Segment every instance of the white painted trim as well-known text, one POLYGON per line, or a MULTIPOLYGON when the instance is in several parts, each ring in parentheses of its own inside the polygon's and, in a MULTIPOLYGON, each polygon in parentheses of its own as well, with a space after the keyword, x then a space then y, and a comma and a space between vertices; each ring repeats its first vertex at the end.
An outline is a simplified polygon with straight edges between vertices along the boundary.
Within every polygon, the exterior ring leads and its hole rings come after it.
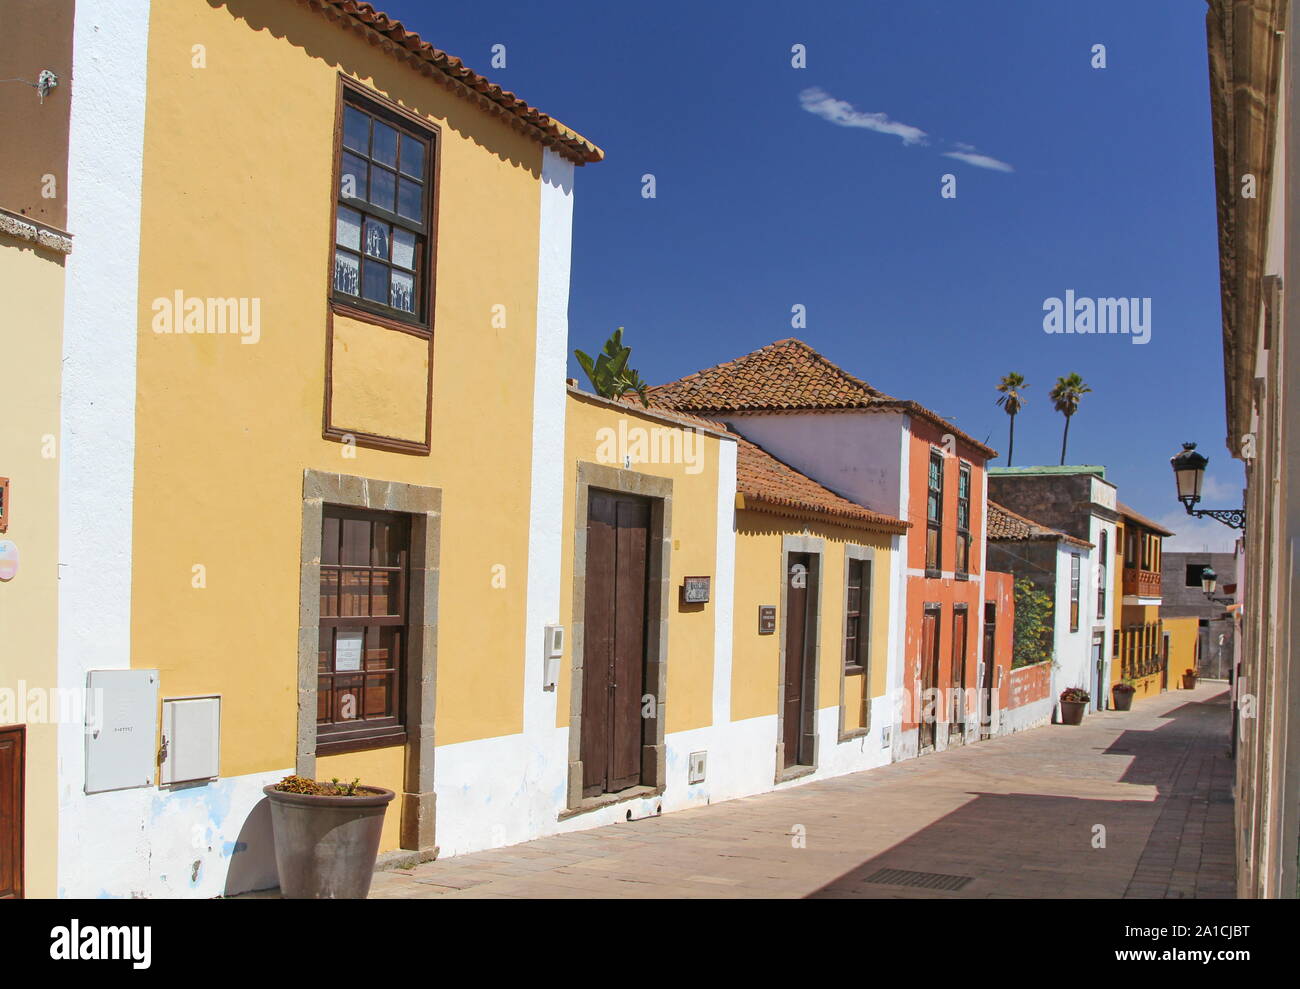
MULTIPOLYGON (((896 761, 907 756, 908 748, 901 728, 910 686, 905 683, 907 635, 908 593, 908 561, 910 529, 894 536, 890 598, 892 619, 890 630, 892 640, 889 655, 890 667, 888 673, 891 698, 888 721, 892 728, 891 759, 896 761)), ((897 517, 905 521, 909 519, 909 509, 911 418, 905 415, 900 417, 899 442, 899 489, 897 517)), ((916 754, 914 744, 909 751, 912 756, 916 754)), ((885 723, 883 719, 872 725, 885 723)))
MULTIPOLYGON (((74 28, 68 176, 68 226, 77 236, 77 250, 69 256, 66 280, 61 415, 59 518, 59 620, 58 671, 60 687, 84 689, 87 670, 130 667, 132 537, 141 200, 150 4, 147 0, 78 0, 74 28)), ((59 727, 59 895, 97 895, 101 889, 143 889, 148 868, 148 856, 132 855, 145 820, 137 815, 116 813, 114 808, 144 802, 153 790, 135 790, 105 797, 84 795, 85 754, 83 730, 77 724, 59 727)))
POLYGON ((539 248, 535 352, 530 509, 525 644, 524 733, 554 725, 556 714, 556 691, 543 691, 543 626, 560 622, 565 452, 566 381, 573 203, 574 164, 545 148, 540 186, 539 248))
POLYGON ((716 555, 713 601, 714 617, 714 651, 712 714, 712 727, 719 728, 731 723, 731 691, 733 667, 735 568, 736 557, 735 498, 737 487, 737 467, 738 443, 720 440, 718 469, 716 555))

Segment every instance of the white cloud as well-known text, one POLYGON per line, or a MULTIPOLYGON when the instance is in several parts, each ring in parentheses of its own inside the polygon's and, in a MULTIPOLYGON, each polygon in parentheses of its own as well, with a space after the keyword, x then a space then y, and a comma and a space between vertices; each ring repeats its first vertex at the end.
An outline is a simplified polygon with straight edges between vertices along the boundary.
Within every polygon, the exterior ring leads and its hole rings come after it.
POLYGON ((956 146, 970 150, 965 150, 944 152, 943 156, 955 159, 976 167, 1008 173, 1014 172, 1014 167, 1007 163, 983 154, 976 153, 971 146, 959 144, 956 146))
POLYGON ((799 96, 800 103, 803 109, 838 126, 864 129, 899 137, 905 145, 925 144, 927 135, 922 129, 890 119, 886 113, 859 111, 848 102, 836 99, 818 87, 812 87, 802 91, 799 96))
MULTIPOLYGON (((1164 527, 1175 533, 1174 537, 1165 537, 1162 547, 1165 552, 1233 552, 1235 541, 1239 534, 1237 530, 1232 529, 1213 519, 1188 516, 1182 509, 1175 509, 1156 519, 1164 527)), ((1209 507, 1221 507, 1216 504, 1209 507)))

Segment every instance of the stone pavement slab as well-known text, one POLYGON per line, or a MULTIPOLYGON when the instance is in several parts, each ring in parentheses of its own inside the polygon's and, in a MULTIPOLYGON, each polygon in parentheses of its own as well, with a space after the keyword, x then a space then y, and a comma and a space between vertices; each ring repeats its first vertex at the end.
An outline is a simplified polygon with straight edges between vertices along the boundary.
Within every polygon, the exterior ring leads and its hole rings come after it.
POLYGON ((860 773, 656 817, 542 838, 524 844, 429 862, 408 870, 377 873, 372 898, 1037 898, 1226 898, 1234 896, 1232 763, 1227 754, 1230 711, 1224 683, 1202 682, 1194 691, 1172 691, 1136 704, 1133 711, 1089 714, 1082 726, 1048 726, 860 773), (896 885, 908 876, 883 869, 953 878, 911 879, 938 885, 896 885))

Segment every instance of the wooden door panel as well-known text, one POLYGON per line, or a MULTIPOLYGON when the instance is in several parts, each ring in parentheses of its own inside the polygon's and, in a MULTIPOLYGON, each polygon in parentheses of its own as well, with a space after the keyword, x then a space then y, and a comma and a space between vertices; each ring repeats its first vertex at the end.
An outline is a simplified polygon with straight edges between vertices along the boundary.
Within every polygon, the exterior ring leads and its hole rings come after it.
POLYGON ((645 655, 648 582, 650 505, 646 500, 593 490, 589 494, 583 652, 583 702, 580 749, 583 766, 583 796, 622 790, 640 782, 643 723, 641 709, 645 686, 645 655))
POLYGON ((583 699, 580 752, 583 763, 583 791, 588 796, 603 792, 607 781, 610 728, 609 695, 609 672, 614 651, 616 536, 616 519, 614 498, 593 490, 589 497, 583 655, 583 699))
POLYGON ((20 727, 0 728, 0 898, 21 898, 23 894, 24 796, 25 729, 20 727))
POLYGON ((803 707, 803 645, 807 637, 807 559, 801 554, 790 554, 785 575, 785 663, 785 692, 784 709, 781 713, 781 741, 785 748, 785 766, 796 765, 800 756, 800 735, 803 707), (803 567, 803 581, 796 577, 798 567, 803 567))
POLYGON ((817 630, 818 596, 820 580, 820 555, 808 554, 806 560, 808 570, 804 625, 804 652, 802 694, 801 746, 799 756, 800 765, 813 765, 815 758, 816 706, 815 682, 817 669, 817 630))
POLYGON ((921 715, 921 723, 919 727, 920 745, 934 745, 936 732, 935 719, 936 712, 931 709, 934 703, 932 690, 937 686, 939 657, 939 637, 938 633, 939 611, 927 609, 923 614, 920 665, 920 686, 921 694, 918 705, 921 715))
POLYGON ((649 506, 641 501, 620 500, 617 505, 617 550, 615 602, 615 643, 611 705, 612 738, 609 789, 616 792, 640 781, 641 752, 643 720, 640 713, 644 691, 649 506))
POLYGON ((953 646, 951 676, 951 698, 950 702, 951 720, 954 724, 964 722, 965 712, 963 692, 966 682, 967 639, 967 611, 957 609, 954 613, 953 630, 953 646))

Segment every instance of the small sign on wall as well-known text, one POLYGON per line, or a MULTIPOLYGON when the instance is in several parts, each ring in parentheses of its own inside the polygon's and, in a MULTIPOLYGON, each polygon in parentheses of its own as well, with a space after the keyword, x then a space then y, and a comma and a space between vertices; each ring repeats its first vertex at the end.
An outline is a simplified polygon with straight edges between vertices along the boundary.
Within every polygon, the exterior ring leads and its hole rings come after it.
POLYGON ((775 605, 768 605, 764 606, 759 606, 758 613, 759 611, 758 632, 761 635, 770 635, 775 633, 776 627, 776 612, 777 610, 775 605))
POLYGON ((686 576, 681 591, 682 602, 686 604, 698 604, 707 603, 710 599, 711 576, 686 576))

